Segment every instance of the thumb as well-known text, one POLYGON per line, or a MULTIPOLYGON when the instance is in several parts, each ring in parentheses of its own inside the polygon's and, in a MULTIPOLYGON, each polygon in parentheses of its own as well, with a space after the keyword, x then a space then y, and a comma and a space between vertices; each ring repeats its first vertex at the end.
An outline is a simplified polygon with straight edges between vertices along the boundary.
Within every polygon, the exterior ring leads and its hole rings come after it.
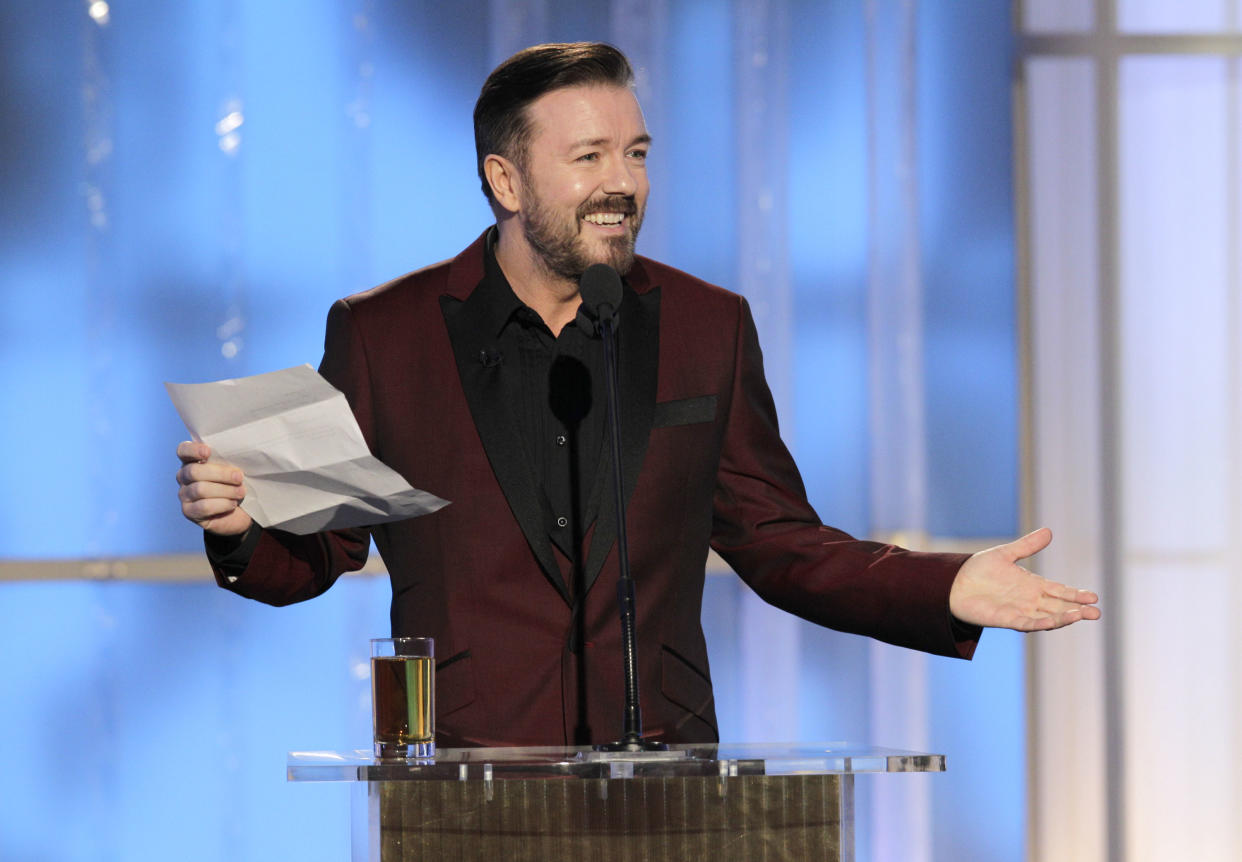
POLYGON ((1029 557, 1045 549, 1052 542, 1052 531, 1046 527, 1042 527, 1008 544, 1003 546, 1011 560, 1015 561, 1029 557))

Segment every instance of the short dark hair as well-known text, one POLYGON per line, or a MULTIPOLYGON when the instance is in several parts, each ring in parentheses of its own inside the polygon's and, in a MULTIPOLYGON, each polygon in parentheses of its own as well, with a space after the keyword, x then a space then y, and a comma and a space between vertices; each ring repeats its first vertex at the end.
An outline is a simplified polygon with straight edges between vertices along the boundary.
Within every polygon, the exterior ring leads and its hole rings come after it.
POLYGON ((525 157, 531 134, 527 107, 543 95, 554 90, 583 85, 609 85, 632 88, 634 81, 633 71, 627 59, 618 49, 603 42, 545 43, 524 49, 503 62, 490 74, 483 86, 474 109, 474 127, 478 173, 484 194, 491 203, 494 199, 484 172, 484 161, 489 154, 502 155, 525 169, 525 157))

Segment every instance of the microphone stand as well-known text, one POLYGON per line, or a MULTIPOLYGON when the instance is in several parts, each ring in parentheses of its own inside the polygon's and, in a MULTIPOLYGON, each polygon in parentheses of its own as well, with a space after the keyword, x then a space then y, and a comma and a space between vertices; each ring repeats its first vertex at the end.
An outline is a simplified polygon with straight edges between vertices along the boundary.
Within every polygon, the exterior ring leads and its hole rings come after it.
POLYGON ((599 309, 599 323, 604 349, 604 370, 606 381, 608 413, 617 521, 617 541, 619 570, 618 595, 622 632, 625 696, 623 735, 620 740, 595 746, 596 750, 606 752, 642 752, 667 750, 667 744, 652 740, 643 740, 636 652, 635 619, 635 590, 629 567, 625 504, 622 482, 622 473, 619 398, 614 349, 614 307, 604 302, 599 309))

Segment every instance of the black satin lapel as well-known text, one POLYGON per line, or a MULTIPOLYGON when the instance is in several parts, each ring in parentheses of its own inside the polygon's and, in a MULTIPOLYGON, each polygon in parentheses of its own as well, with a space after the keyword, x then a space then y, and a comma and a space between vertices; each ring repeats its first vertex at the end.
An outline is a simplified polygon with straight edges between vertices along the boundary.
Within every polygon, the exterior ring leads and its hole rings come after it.
MULTIPOLYGON (((620 311, 621 322, 618 328, 618 380, 622 427, 621 446, 624 497, 627 507, 634 491, 645 455, 654 418, 658 374, 660 291, 656 288, 640 295, 627 289, 620 311)), ((599 506, 585 568, 585 588, 589 589, 599 575, 606 557, 616 541, 616 506, 610 457, 610 440, 606 440, 597 472, 599 506)), ((632 572, 636 580, 641 580, 641 572, 632 572)))
MULTIPOLYGON (((478 433, 492 469, 516 519, 545 574, 567 602, 571 603, 570 595, 555 559, 542 517, 538 493, 513 418, 507 415, 500 378, 504 357, 496 364, 496 345, 481 317, 482 303, 471 301, 479 295, 476 291, 462 303, 447 296, 440 299, 464 392, 478 433)), ((489 530, 488 524, 479 524, 480 531, 489 530)))

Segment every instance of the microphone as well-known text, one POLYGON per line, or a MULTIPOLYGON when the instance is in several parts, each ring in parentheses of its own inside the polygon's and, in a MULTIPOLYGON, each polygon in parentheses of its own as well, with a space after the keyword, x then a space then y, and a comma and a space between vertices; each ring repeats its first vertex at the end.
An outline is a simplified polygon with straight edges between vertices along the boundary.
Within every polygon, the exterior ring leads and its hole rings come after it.
POLYGON ((616 361, 614 342, 617 310, 623 297, 621 279, 616 270, 605 264, 592 264, 582 275, 579 285, 582 302, 580 310, 592 325, 597 321, 603 344, 604 372, 606 381, 612 474, 616 506, 619 578, 617 586, 622 637, 624 688, 623 736, 620 740, 595 746, 598 751, 631 753, 667 750, 665 743, 643 739, 637 660, 634 581, 630 573, 621 462, 621 432, 616 361))
POLYGON ((622 300, 623 293, 621 279, 617 271, 607 264, 597 263, 588 267, 580 278, 579 287, 583 309, 588 319, 593 322, 598 321, 600 328, 606 323, 612 323, 622 300))

